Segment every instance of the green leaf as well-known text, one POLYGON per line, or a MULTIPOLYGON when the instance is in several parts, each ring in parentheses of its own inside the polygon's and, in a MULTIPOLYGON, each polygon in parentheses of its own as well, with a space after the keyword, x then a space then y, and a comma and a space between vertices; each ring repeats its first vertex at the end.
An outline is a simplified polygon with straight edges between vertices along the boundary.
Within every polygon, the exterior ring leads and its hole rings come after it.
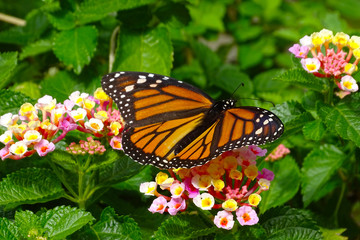
POLYGON ((208 47, 202 43, 194 41, 191 44, 192 50, 193 50, 203 69, 207 78, 208 82, 210 82, 214 81, 214 76, 216 76, 221 65, 221 59, 217 56, 218 55, 214 52, 208 47))
POLYGON ((156 0, 136 0, 138 1, 128 0, 117 1, 109 0, 104 0, 100 1, 96 0, 87 0, 82 3, 74 14, 79 24, 83 24, 99 20, 103 18, 109 14, 117 11, 131 9, 140 7, 149 4, 156 2, 156 0))
POLYGON ((348 238, 349 237, 341 236, 342 232, 343 233, 347 230, 346 228, 332 229, 328 229, 320 227, 320 229, 323 235, 323 239, 326 240, 347 240, 348 238))
POLYGON ((1 89, 0 92, 0 102, 2 103, 0 106, 0 115, 2 115, 8 113, 18 114, 20 108, 23 103, 29 102, 33 104, 36 102, 32 99, 24 95, 24 94, 12 91, 11 90, 1 89))
POLYGON ((19 57, 21 61, 22 60, 26 58, 26 57, 39 55, 39 54, 47 52, 51 50, 52 50, 52 41, 50 40, 40 40, 38 41, 33 43, 23 48, 21 53, 19 57))
POLYGON ((75 73, 80 74, 84 66, 90 63, 96 49, 97 41, 97 29, 93 26, 84 26, 73 29, 60 32, 55 39, 53 49, 56 56, 67 65, 73 67, 75 73))
POLYGON ((215 240, 225 240, 244 239, 248 239, 257 240, 266 239, 266 234, 265 229, 259 224, 255 224, 257 225, 247 226, 240 226, 242 227, 236 229, 236 231, 230 231, 226 230, 218 231, 215 236, 215 240))
POLYGON ((137 163, 127 156, 122 152, 118 151, 113 151, 117 153, 117 160, 112 164, 106 165, 101 168, 100 169, 100 174, 99 172, 100 177, 99 182, 100 182, 105 186, 109 186, 119 182, 124 181, 130 178, 138 173, 144 166, 137 163))
POLYGON ((37 236, 41 236, 43 234, 44 230, 41 225, 41 222, 38 220, 41 219, 37 215, 30 211, 20 211, 15 213, 15 222, 20 232, 23 236, 31 237, 33 238, 37 236))
MULTIPOLYGON (((263 213, 270 209, 270 208, 282 205, 294 197, 298 190, 300 186, 300 178, 301 180, 300 170, 295 160, 290 156, 286 156, 285 158, 275 162, 274 163, 272 168, 269 168, 275 173, 275 177, 270 186, 269 190, 263 193, 261 202, 259 206, 260 208, 260 213, 263 213)), ((264 167, 268 168, 267 166, 264 167)))
POLYGON ((18 53, 16 52, 6 52, 4 53, 0 53, 0 89, 4 87, 8 84, 8 80, 11 75, 12 72, 15 68, 17 64, 17 59, 18 53))
POLYGON ((189 12, 185 5, 181 3, 177 3, 168 1, 165 5, 161 6, 155 11, 155 15, 164 23, 170 28, 181 28, 187 25, 191 19, 189 12))
POLYGON ((15 84, 12 88, 14 91, 22 93, 27 96, 32 98, 33 99, 37 99, 41 97, 40 88, 39 89, 39 84, 29 81, 25 81, 27 82, 22 82, 18 84, 15 84))
POLYGON ((263 226, 267 233, 267 240, 289 240, 287 239, 296 240, 318 240, 322 239, 321 233, 313 220, 309 219, 301 210, 289 208, 288 207, 284 208, 276 207, 278 208, 271 209, 261 216, 260 217, 260 222, 262 226, 263 226))
POLYGON ((135 221, 131 218, 127 216, 119 216, 115 213, 114 208, 108 207, 103 210, 101 214, 100 219, 96 224, 92 225, 90 229, 84 233, 81 234, 83 238, 92 239, 98 238, 99 239, 107 240, 128 239, 141 239, 141 232, 139 227, 135 221))
POLYGON ((40 85, 41 89, 41 93, 44 95, 50 95, 55 98, 56 98, 57 102, 62 102, 67 99, 68 99, 69 95, 77 89, 79 89, 79 84, 75 79, 71 73, 65 71, 61 71, 59 72, 58 72, 54 75, 46 78, 42 81, 40 85))
POLYGON ((134 31, 123 29, 121 31, 118 40, 118 47, 116 51, 115 60, 111 71, 138 71, 151 72, 165 75, 169 75, 172 64, 173 56, 173 51, 171 42, 168 31, 165 27, 160 26, 152 29, 134 31))
POLYGON ((282 104, 276 105, 276 107, 271 109, 271 111, 277 115, 281 120, 284 123, 285 127, 284 126, 285 131, 284 135, 288 136, 293 134, 302 129, 303 126, 307 123, 314 120, 314 119, 310 113, 304 110, 300 103, 293 101, 289 101, 282 104))
POLYGON ((223 20, 222 20, 225 14, 226 10, 226 8, 224 4, 218 1, 200 1, 198 6, 192 5, 188 5, 188 8, 191 16, 194 22, 194 25, 198 25, 209 29, 219 31, 223 31, 224 29, 223 20))
POLYGON ((47 15, 48 16, 49 22, 56 28, 60 30, 68 30, 74 28, 76 25, 76 19, 73 12, 72 12, 68 10, 62 9, 47 15))
POLYGON ((359 148, 360 144, 360 102, 351 102, 343 101, 333 107, 329 105, 324 104, 320 102, 317 105, 317 112, 323 121, 326 125, 328 129, 334 131, 344 139, 353 141, 359 148))
POLYGON ((343 152, 336 147, 332 145, 324 145, 315 149, 308 154, 305 159, 301 170, 303 175, 302 183, 302 187, 303 201, 305 206, 307 206, 312 202, 317 200, 324 196, 322 195, 327 193, 322 192, 321 196, 319 193, 327 183, 330 178, 341 165, 346 157, 343 152))
POLYGON ((53 209, 46 212, 40 215, 40 221, 43 226, 43 228, 47 230, 47 236, 54 240, 59 239, 63 239, 81 228, 90 222, 94 220, 93 216, 88 212, 81 209, 74 208, 67 206, 58 206, 53 209))
POLYGON ((360 9, 360 2, 356 0, 345 0, 341 1, 333 0, 327 0, 326 2, 335 9, 336 9, 342 13, 342 15, 354 20, 359 20, 360 18, 359 14, 355 13, 357 12, 353 10, 356 9, 360 9))
POLYGON ((314 121, 306 123, 303 128, 302 130, 305 137, 306 138, 311 140, 318 141, 324 136, 326 130, 324 124, 320 121, 322 120, 314 120, 314 121))
POLYGON ((264 64, 264 58, 267 56, 272 55, 275 50, 273 44, 274 46, 273 40, 267 37, 262 37, 254 43, 249 43, 241 44, 238 49, 238 58, 241 69, 247 69, 256 65, 260 64, 264 64), (264 46, 268 46, 266 48, 262 47, 264 46))
POLYGON ((302 69, 294 68, 295 69, 291 69, 276 77, 274 79, 279 80, 287 82, 312 90, 320 92, 325 92, 329 89, 325 81, 329 81, 326 79, 318 78, 302 69))
POLYGON ((102 168, 104 168, 111 165, 119 159, 119 156, 117 152, 115 151, 104 151, 106 152, 102 155, 96 158, 94 158, 94 160, 91 164, 86 171, 87 172, 93 171, 102 168))
POLYGON ((253 87, 252 80, 251 82, 249 76, 242 72, 240 70, 238 67, 231 65, 226 64, 221 66, 217 73, 218 74, 214 77, 214 85, 226 91, 230 94, 231 94, 241 85, 239 84, 244 84, 242 88, 241 86, 234 94, 235 96, 242 97, 242 98, 251 96, 253 92, 253 87))
POLYGON ((15 223, 5 218, 0 218, 0 240, 16 240, 20 239, 19 236, 19 231, 15 223))
POLYGON ((78 172, 78 168, 76 160, 74 158, 75 156, 67 152, 59 150, 55 150, 49 154, 48 155, 51 161, 59 165, 65 169, 69 170, 69 171, 77 173, 78 172))
POLYGON ((182 214, 178 215, 172 217, 165 220, 154 234, 154 239, 190 239, 204 237, 213 233, 218 229, 214 226, 208 227, 204 222, 199 216, 195 215, 188 215, 182 214))
POLYGON ((52 200, 57 199, 63 196, 64 192, 61 183, 53 173, 52 171, 47 169, 29 168, 24 168, 26 169, 21 169, 6 176, 0 183, 0 205, 6 205, 6 208, 13 208, 19 205, 24 204, 29 204, 45 202, 52 200))

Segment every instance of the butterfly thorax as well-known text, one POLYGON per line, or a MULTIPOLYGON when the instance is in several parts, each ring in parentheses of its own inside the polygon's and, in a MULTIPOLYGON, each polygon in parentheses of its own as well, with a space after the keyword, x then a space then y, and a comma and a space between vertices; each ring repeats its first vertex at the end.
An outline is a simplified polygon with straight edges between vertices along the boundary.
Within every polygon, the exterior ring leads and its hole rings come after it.
POLYGON ((219 113, 226 110, 234 107, 236 102, 237 101, 232 99, 228 99, 226 100, 222 100, 215 102, 209 111, 209 113, 210 115, 212 111, 213 112, 219 113))

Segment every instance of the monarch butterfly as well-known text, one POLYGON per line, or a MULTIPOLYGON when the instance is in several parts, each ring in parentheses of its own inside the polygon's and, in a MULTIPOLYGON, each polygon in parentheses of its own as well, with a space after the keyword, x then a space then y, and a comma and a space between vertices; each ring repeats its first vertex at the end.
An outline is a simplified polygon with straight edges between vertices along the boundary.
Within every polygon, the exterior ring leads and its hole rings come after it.
POLYGON ((173 78, 151 73, 139 72, 113 72, 102 77, 102 86, 104 90, 116 103, 125 122, 125 126, 122 137, 122 145, 124 152, 134 160, 142 164, 150 164, 160 168, 189 168, 203 164, 228 150, 254 144, 259 145, 276 140, 283 132, 283 125, 279 118, 267 110, 255 107, 235 107, 235 100, 224 100, 216 102, 205 93, 193 86, 173 78))

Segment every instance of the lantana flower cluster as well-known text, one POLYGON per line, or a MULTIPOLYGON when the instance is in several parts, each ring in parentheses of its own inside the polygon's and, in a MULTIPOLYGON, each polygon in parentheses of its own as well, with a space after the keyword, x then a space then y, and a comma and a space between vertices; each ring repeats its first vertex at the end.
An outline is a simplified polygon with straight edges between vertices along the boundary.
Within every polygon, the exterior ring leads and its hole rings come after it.
POLYGON ((287 148, 284 144, 280 144, 265 158, 265 161, 269 161, 273 162, 275 161, 283 158, 290 153, 290 149, 287 148))
POLYGON ((159 172, 156 176, 155 181, 142 183, 139 190, 146 195, 152 195, 157 197, 150 206, 149 211, 153 213, 162 213, 167 212, 172 215, 176 215, 180 211, 185 211, 189 203, 192 203, 203 210, 218 210, 213 220, 214 223, 217 227, 229 230, 232 229, 235 223, 234 216, 241 225, 253 225, 260 221, 255 210, 261 200, 261 193, 269 189, 270 183, 274 178, 273 172, 265 168, 260 172, 256 165, 256 160, 257 156, 264 156, 267 151, 255 146, 250 146, 226 152, 204 165, 186 169, 169 170, 170 176, 164 172, 159 172))
POLYGON ((318 77, 333 78, 338 87, 347 94, 358 91, 358 86, 356 80, 351 75, 358 70, 358 64, 360 60, 360 37, 355 35, 350 37, 348 34, 341 32, 337 32, 334 36, 333 32, 327 29, 323 29, 319 32, 314 32, 309 36, 307 35, 300 39, 300 44, 295 44, 288 50, 298 58, 301 58, 302 67, 308 72, 313 74, 318 77))
MULTIPOLYGON (((110 144, 114 149, 122 149, 120 144, 121 140, 120 135, 124 125, 123 121, 118 110, 112 110, 112 101, 100 87, 94 92, 94 96, 76 91, 72 93, 64 103, 57 103, 56 99, 48 95, 38 99, 37 104, 25 103, 20 107, 18 114, 7 113, 0 117, 0 125, 7 129, 0 137, 0 142, 5 145, 0 151, 0 156, 2 160, 9 158, 14 160, 18 160, 32 155, 37 152, 39 156, 44 156, 55 149, 55 144, 64 138, 68 132, 75 130, 91 134, 96 137, 108 137, 110 144)), ((89 149, 90 153, 93 150, 89 149)))

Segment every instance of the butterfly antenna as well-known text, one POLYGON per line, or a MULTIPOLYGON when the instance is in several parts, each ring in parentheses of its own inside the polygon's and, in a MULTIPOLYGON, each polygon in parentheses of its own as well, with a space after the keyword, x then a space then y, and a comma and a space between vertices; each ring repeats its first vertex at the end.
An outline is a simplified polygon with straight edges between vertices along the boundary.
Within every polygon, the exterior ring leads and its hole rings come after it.
POLYGON ((239 88, 244 86, 244 83, 240 83, 238 86, 231 95, 231 97, 232 99, 235 93, 239 88))

